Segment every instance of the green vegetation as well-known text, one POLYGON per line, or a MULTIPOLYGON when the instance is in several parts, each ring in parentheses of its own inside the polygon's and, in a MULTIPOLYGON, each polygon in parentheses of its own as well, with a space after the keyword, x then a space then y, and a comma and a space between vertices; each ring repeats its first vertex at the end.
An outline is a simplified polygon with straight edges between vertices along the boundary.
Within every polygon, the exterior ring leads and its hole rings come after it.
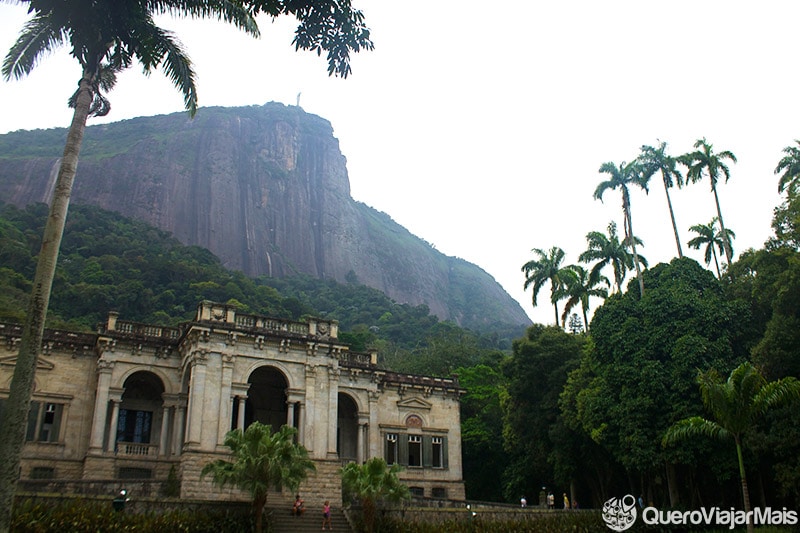
POLYGON ((378 503, 382 502, 397 503, 410 498, 409 488, 399 480, 397 475, 403 468, 396 464, 389 467, 384 459, 380 457, 373 457, 361 465, 351 462, 341 468, 343 501, 357 500, 361 504, 363 515, 364 529, 369 533, 374 531, 377 507, 378 503))
POLYGON ((294 493, 308 474, 316 469, 305 448, 294 441, 297 430, 285 425, 273 433, 270 426, 256 421, 250 424, 244 431, 237 429, 227 433, 223 444, 231 450, 233 461, 219 459, 204 466, 201 472, 201 479, 210 474, 215 485, 222 487, 233 486, 249 493, 252 497, 256 533, 261 533, 263 510, 267 503, 268 492, 271 488, 279 492, 284 486, 294 493))

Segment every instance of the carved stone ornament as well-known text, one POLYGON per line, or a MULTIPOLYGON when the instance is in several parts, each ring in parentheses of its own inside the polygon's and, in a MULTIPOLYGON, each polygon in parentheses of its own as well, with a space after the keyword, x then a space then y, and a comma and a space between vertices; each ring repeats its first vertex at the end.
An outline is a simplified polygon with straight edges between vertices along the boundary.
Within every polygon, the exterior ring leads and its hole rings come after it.
POLYGON ((411 428, 422 428, 423 424, 422 418, 414 414, 410 414, 406 419, 405 424, 406 422, 406 427, 411 428))

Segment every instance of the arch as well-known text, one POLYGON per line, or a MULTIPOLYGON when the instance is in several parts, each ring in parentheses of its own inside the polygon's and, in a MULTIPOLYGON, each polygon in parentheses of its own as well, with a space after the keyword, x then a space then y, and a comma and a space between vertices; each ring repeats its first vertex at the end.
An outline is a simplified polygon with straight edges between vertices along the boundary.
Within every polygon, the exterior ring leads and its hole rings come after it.
POLYGON ((119 381, 124 389, 126 387, 126 383, 130 377, 138 373, 148 373, 154 375, 161 383, 163 393, 169 394, 175 392, 171 390, 173 383, 171 379, 164 373, 162 369, 156 368, 149 368, 145 371, 140 367, 134 367, 127 370, 121 375, 119 381))
POLYGON ((337 404, 337 452, 341 460, 348 460, 355 461, 358 457, 358 406, 357 402, 351 395, 344 392, 339 392, 337 404))
MULTIPOLYGON (((165 391, 164 384, 160 377, 151 371, 138 370, 129 374, 123 382, 123 390, 114 440, 118 448, 120 443, 143 445, 148 445, 158 441, 163 413, 163 395, 165 391)), ((143 452, 144 448, 139 448, 133 447, 143 452)))
MULTIPOLYGON (((252 371, 249 376, 247 381, 250 385, 245 404, 245 428, 255 421, 272 426, 272 431, 277 431, 281 426, 286 424, 288 411, 287 398, 288 381, 285 374, 278 368, 268 365, 262 365, 252 371)), ((238 416, 238 412, 234 412, 234 416, 238 416)))

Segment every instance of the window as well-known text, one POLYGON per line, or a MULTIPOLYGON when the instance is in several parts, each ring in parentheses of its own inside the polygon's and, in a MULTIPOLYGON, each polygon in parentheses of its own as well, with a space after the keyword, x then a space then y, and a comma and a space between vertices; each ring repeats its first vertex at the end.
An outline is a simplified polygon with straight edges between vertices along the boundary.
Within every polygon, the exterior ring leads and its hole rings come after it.
POLYGON ((152 418, 152 412, 126 409, 120 409, 117 430, 116 442, 122 442, 148 444, 150 443, 152 418))
POLYGON ((386 436, 385 457, 387 464, 392 465, 398 463, 398 435, 394 433, 387 433, 386 436))
POLYGON ((51 467, 43 467, 39 466, 37 467, 33 467, 31 471, 30 478, 39 480, 46 479, 55 479, 55 469, 51 467))
POLYGON ((433 498, 440 499, 446 499, 447 497, 447 492, 445 488, 441 487, 433 487, 431 491, 431 495, 433 498))
POLYGON ((44 402, 32 401, 30 405, 26 434, 26 441, 53 442, 58 442, 61 420, 63 412, 63 404, 44 402))
POLYGON ((422 466, 422 437, 419 435, 408 435, 408 465, 417 467, 422 466))
POLYGON ((432 467, 437 468, 443 467, 443 441, 442 437, 432 437, 432 467))
POLYGON ((118 471, 118 479, 152 479, 152 470, 144 468, 130 467, 120 467, 118 471))
POLYGON ((419 497, 421 498, 424 497, 424 488, 422 487, 409 487, 409 491, 412 497, 419 497))

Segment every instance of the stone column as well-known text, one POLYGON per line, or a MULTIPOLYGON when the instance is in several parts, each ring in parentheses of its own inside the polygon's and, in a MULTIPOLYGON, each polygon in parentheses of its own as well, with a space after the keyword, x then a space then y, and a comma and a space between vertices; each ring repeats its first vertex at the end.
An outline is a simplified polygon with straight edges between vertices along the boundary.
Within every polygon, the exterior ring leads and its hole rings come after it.
POLYGON ((109 395, 112 406, 111 418, 108 430, 108 437, 105 450, 112 453, 116 452, 116 442, 118 425, 119 411, 124 389, 117 389, 111 388, 109 391, 109 395))
POLYGON ((182 450, 184 430, 186 407, 186 400, 184 395, 181 401, 176 407, 176 411, 174 419, 172 449, 173 455, 180 455, 182 450))
POLYGON ((96 394, 89 449, 90 453, 102 453, 104 446, 104 438, 106 430, 106 424, 108 413, 109 391, 114 363, 113 361, 99 360, 97 364, 97 387, 96 394))
POLYGON ((169 418, 170 408, 165 405, 162 408, 162 418, 159 448, 159 456, 166 456, 168 451, 168 440, 169 422, 169 418))
POLYGON ((295 402, 289 398, 287 401, 287 420, 286 424, 290 427, 294 427, 295 411, 295 402))
POLYGON ((231 388, 231 393, 235 402, 237 402, 238 410, 236 429, 241 429, 243 432, 245 428, 245 414, 246 400, 250 385, 249 383, 232 383, 231 388))
POLYGON ((185 444, 191 446, 200 446, 202 434, 203 411, 205 396, 205 390, 207 354, 203 351, 199 351, 194 353, 190 362, 191 368, 191 375, 189 388, 188 417, 186 425, 186 431, 185 444))
POLYGON ((305 439, 305 402, 301 401, 298 406, 299 410, 298 433, 298 441, 300 445, 306 446, 305 439))
POLYGON ((328 370, 328 408, 327 412, 328 416, 327 425, 328 430, 327 447, 327 452, 328 458, 337 458, 337 437, 338 415, 338 386, 340 371, 333 361, 328 370))
POLYGON ((357 437, 357 451, 356 458, 357 464, 362 465, 365 461, 364 455, 365 441, 365 435, 368 424, 366 417, 366 415, 359 414, 358 418, 357 437))
POLYGON ((369 411, 368 415, 369 419, 368 444, 368 459, 375 457, 379 457, 383 455, 382 444, 380 440, 380 435, 378 421, 378 401, 380 394, 376 391, 368 391, 369 405, 369 411))
POLYGON ((235 359, 235 356, 226 353, 222 358, 222 369, 219 398, 218 434, 217 439, 217 446, 223 445, 226 435, 231 427, 232 419, 232 400, 231 396, 232 382, 232 376, 235 359))
POLYGON ((304 414, 301 419, 303 438, 303 442, 311 457, 321 459, 325 458, 324 451, 325 449, 320 441, 322 437, 320 431, 315 431, 315 426, 318 425, 321 418, 321 413, 319 413, 319 402, 316 401, 317 393, 316 389, 317 385, 317 366, 306 364, 305 369, 305 378, 306 390, 304 410, 304 414), (317 450, 316 456, 313 450, 317 450))

